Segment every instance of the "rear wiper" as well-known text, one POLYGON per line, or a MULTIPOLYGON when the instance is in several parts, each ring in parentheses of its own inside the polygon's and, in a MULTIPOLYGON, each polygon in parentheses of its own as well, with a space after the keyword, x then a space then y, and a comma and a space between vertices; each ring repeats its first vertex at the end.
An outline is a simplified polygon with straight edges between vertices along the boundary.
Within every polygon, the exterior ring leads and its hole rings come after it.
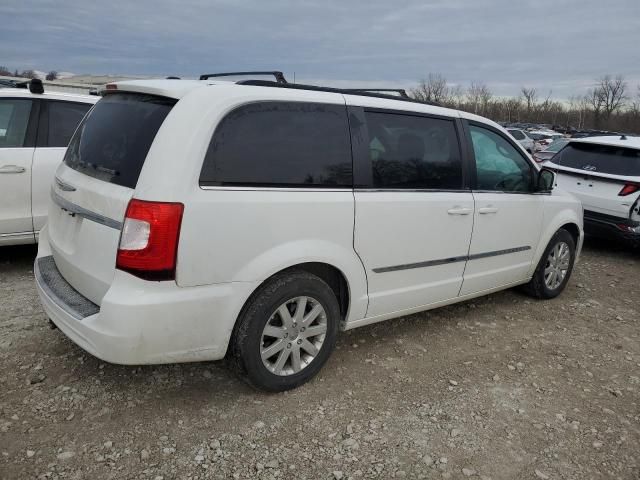
POLYGON ((111 169, 98 165, 87 162, 85 165, 95 170, 112 175, 113 176, 119 176, 120 172, 116 170, 111 169))
POLYGON ((120 172, 116 170, 112 169, 110 169, 97 165, 96 164, 95 169, 102 172, 107 173, 113 176, 117 176, 120 175, 120 172))

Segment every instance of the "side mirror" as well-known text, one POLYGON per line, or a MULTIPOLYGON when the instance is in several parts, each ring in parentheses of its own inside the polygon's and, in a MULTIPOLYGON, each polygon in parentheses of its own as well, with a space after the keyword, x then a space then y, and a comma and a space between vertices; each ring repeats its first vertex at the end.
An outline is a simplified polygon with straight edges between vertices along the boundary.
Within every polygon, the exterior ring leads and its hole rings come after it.
POLYGON ((556 182, 556 173, 548 168, 542 168, 538 174, 536 185, 536 192, 548 192, 552 191, 556 182))

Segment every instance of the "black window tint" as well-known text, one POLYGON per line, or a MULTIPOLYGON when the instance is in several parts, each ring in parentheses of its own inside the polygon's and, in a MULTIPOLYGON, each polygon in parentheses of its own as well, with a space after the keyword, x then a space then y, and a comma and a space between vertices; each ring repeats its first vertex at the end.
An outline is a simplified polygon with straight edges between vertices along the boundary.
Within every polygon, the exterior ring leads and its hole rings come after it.
POLYGON ((366 121, 369 134, 369 153, 372 164, 374 188, 423 189, 462 189, 462 167, 460 151, 454 122, 449 120, 389 113, 365 112, 366 121))
POLYGON ((64 161, 68 166, 85 174, 109 182, 134 189, 151 145, 160 127, 174 104, 175 100, 150 95, 127 93, 116 93, 107 95, 99 101, 82 122, 73 137, 67 150, 64 161))
POLYGON ((609 146, 575 142, 569 144, 556 155, 553 161, 561 166, 599 173, 632 176, 640 176, 640 150, 614 146, 609 146))
POLYGON ((471 125, 470 129, 475 158, 477 177, 477 189, 482 190, 512 192, 530 192, 532 184, 532 166, 514 146, 503 136, 493 131, 477 126, 471 125))
POLYGON ((21 99, 17 99, 5 98, 0 100, 0 147, 10 148, 23 147, 25 143, 25 139, 29 121, 32 104, 31 100, 21 99))
POLYGON ((215 131, 203 164, 200 180, 202 185, 246 185, 319 187, 352 186, 352 165, 349 132, 345 105, 334 105, 288 102, 262 102, 243 106, 233 111, 222 120, 215 131))
POLYGON ((525 137, 523 133, 521 131, 517 130, 509 130, 509 133, 517 140, 521 140, 525 139, 525 137))
POLYGON ((92 105, 88 104, 77 103, 56 101, 48 101, 48 124, 47 147, 67 147, 72 136, 80 122, 92 105))

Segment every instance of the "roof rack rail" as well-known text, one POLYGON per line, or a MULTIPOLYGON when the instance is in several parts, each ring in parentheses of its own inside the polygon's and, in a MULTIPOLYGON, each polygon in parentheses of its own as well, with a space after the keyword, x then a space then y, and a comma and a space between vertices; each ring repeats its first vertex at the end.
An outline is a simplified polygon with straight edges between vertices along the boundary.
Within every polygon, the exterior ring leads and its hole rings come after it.
POLYGON ((391 92, 398 93, 400 97, 405 98, 410 98, 405 89, 380 88, 350 88, 342 90, 353 93, 358 93, 369 92, 373 93, 377 92, 384 93, 391 92))
POLYGON ((246 71, 244 72, 228 72, 220 73, 206 74, 200 75, 199 80, 206 80, 210 78, 218 77, 235 76, 242 76, 265 75, 272 75, 275 77, 277 84, 289 84, 281 71, 246 71))
POLYGON ((429 105, 434 106, 442 106, 435 102, 422 101, 408 97, 378 93, 378 89, 374 90, 362 89, 343 89, 328 87, 290 83, 283 84, 272 81, 264 80, 246 80, 236 82, 237 84, 244 85, 271 87, 305 90, 318 91, 346 94, 388 99, 429 105))

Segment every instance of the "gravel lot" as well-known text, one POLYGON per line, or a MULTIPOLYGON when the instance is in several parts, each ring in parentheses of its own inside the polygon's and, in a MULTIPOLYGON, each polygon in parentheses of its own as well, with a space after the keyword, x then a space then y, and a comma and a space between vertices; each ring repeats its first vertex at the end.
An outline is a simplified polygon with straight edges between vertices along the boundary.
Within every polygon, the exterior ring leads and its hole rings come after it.
POLYGON ((0 479, 202 479, 206 478, 315 479, 403 478, 560 479, 640 479, 640 251, 588 240, 583 256, 565 293, 551 302, 534 301, 512 290, 470 302, 342 333, 335 352, 317 379, 293 392, 266 395, 251 389, 217 362, 150 367, 122 367, 103 363, 85 352, 48 326, 33 285, 32 264, 36 249, 7 247, 0 250, 0 479))

